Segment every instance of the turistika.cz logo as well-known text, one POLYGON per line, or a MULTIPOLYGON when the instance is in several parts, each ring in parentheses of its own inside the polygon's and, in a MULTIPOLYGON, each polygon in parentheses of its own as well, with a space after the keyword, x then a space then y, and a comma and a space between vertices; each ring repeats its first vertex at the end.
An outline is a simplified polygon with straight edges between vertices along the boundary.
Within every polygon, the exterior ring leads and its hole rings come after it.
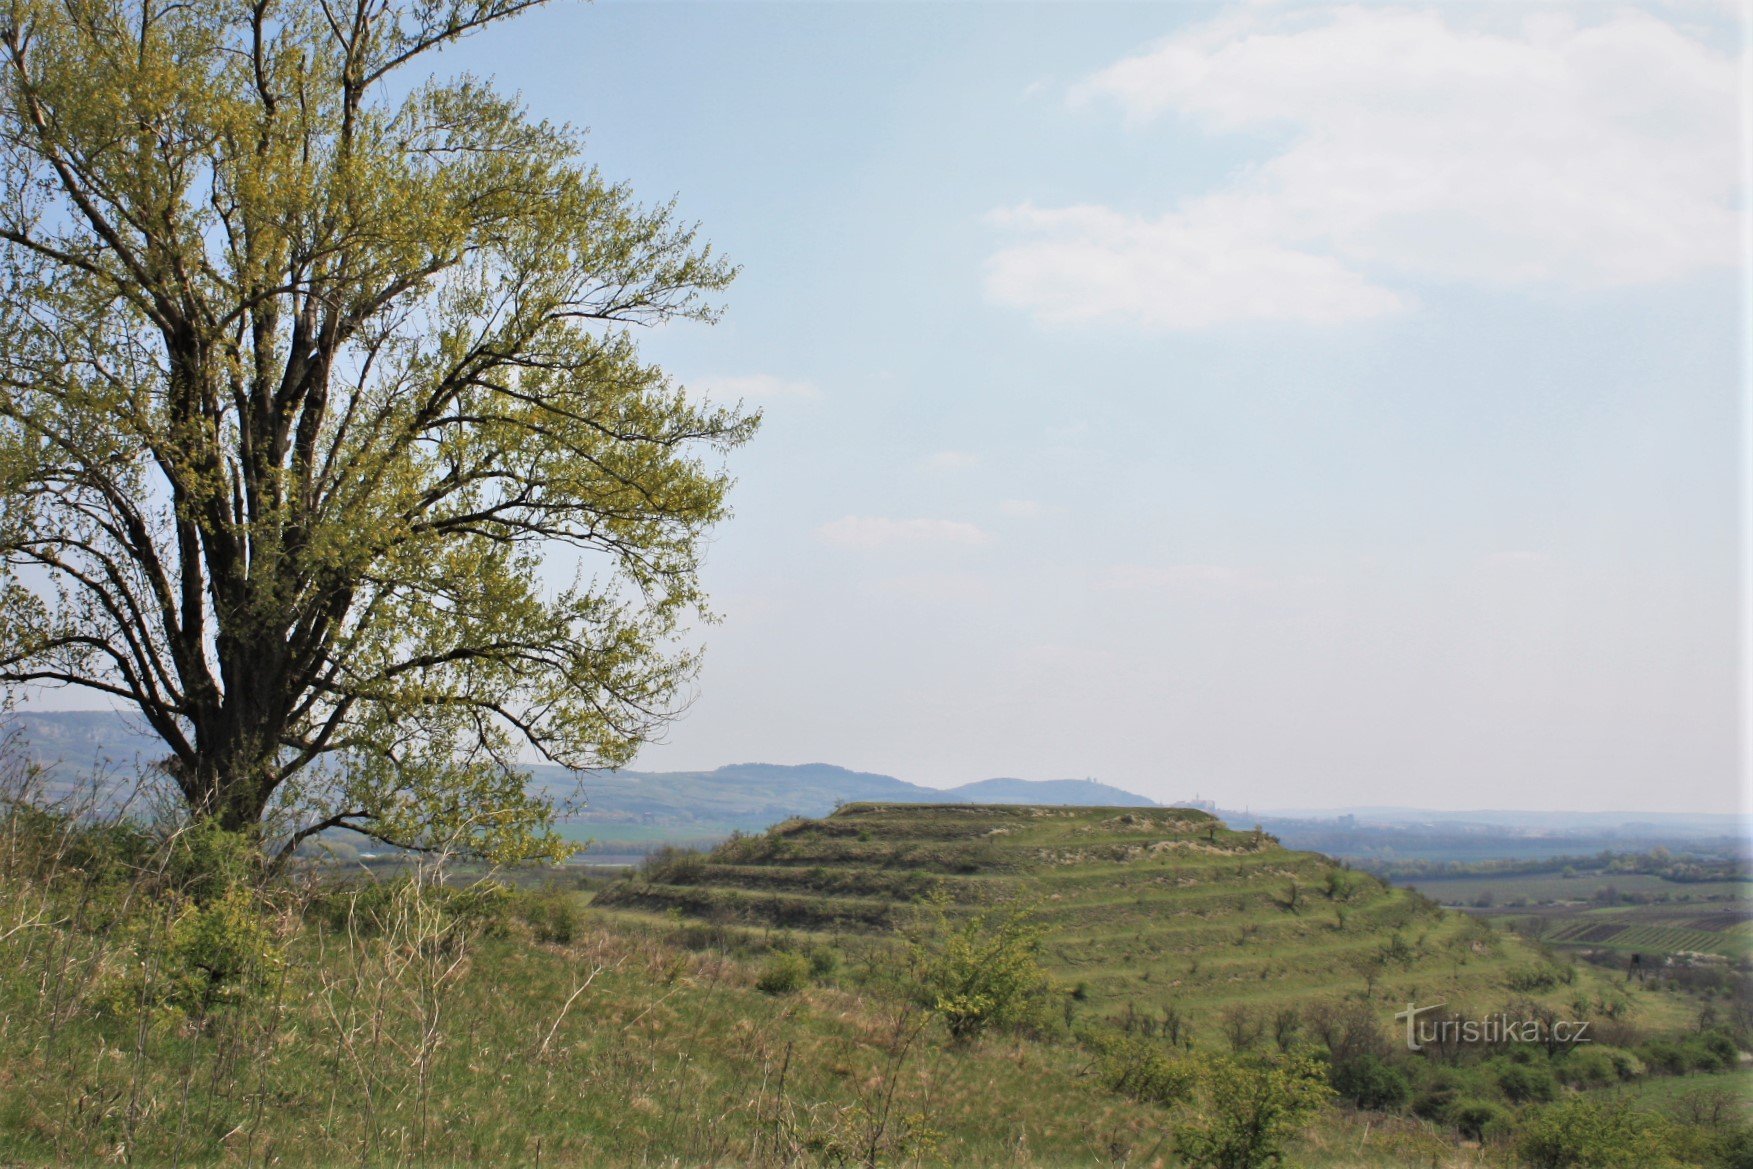
POLYGON ((1473 1019, 1454 1018, 1422 1019, 1418 1017, 1447 1005, 1440 1003, 1420 1007, 1408 1002, 1404 1010, 1395 1014, 1393 1019, 1405 1022, 1405 1042, 1410 1051, 1422 1051, 1427 1043, 1442 1046, 1462 1044, 1546 1043, 1550 1040, 1566 1046, 1590 1042, 1588 1035, 1589 1020, 1551 1020, 1516 1018, 1502 1013, 1473 1019))

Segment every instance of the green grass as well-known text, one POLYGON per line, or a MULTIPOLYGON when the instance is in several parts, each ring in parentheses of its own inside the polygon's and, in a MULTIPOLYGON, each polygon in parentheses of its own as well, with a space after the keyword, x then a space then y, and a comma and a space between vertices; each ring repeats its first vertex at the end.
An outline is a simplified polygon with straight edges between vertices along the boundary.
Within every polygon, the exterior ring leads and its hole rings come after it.
POLYGON ((1743 1067, 1732 1071, 1667 1077, 1648 1077, 1610 1090, 1612 1095, 1633 1106, 1671 1116, 1687 1116, 1696 1108, 1724 1107, 1753 1122, 1753 1068, 1743 1067))
MULTIPOLYGON (((282 950, 260 987, 208 1010, 156 1004, 172 960, 163 938, 195 905, 145 866, 57 859, 43 878, 39 847, 0 831, 0 1164, 754 1166, 1173 1166, 1171 1128, 1211 1102, 1145 1103, 1121 1093, 1103 1063, 1123 1015, 1157 1055, 1207 1067, 1241 1010, 1262 1023, 1287 1006, 1347 998, 1374 1032, 1375 1051, 1421 1077, 1424 1063, 1389 1044, 1388 1017, 1405 998, 1500 1006, 1529 974, 1563 975, 1531 947, 1405 892, 1196 814, 1167 810, 866 807, 731 843, 710 858, 681 858, 637 881, 527 877, 518 891, 462 892, 437 884, 270 885, 255 894, 282 950), (961 1045, 915 1003, 891 930, 912 920, 912 899, 931 890, 948 894, 957 912, 1032 904, 1060 988, 1028 1031, 1004 1031, 961 1045), (1159 1023, 1169 1006, 1193 1021, 1193 1051, 1171 1046, 1159 1023), (806 918, 809 931, 776 929, 774 916, 806 918), (791 978, 769 978, 793 951, 791 978)), ((1505 1147, 1467 1148, 1444 1120, 1420 1120, 1404 1107, 1388 1114, 1326 1109, 1286 1160, 1287 1169, 1510 1166, 1505 1147)), ((1621 995, 1616 1043, 1693 1023, 1698 1003, 1673 989, 1618 986, 1587 970, 1542 996, 1621 995)), ((1635 1083, 1627 1100, 1652 1109, 1691 1107, 1682 1088, 1747 1085, 1728 1075, 1635 1083)))
POLYGON ((1557 1000, 1601 991, 1596 973, 1555 967, 1531 945, 1316 854, 1284 850, 1270 837, 1230 829, 1202 813, 1186 809, 851 805, 822 820, 798 820, 606 889, 597 904, 758 927, 883 934, 907 922, 909 902, 935 888, 969 910, 1000 903, 1030 905, 1045 935, 1044 957, 1051 970, 1098 1014, 1177 1009, 1201 1035, 1217 1037, 1225 1011, 1267 1012, 1315 1000, 1366 997, 1379 1002, 1384 1024, 1403 1002, 1445 1000, 1486 1010, 1519 993, 1514 980, 1531 970, 1548 969, 1561 981, 1542 992, 1557 1000))
POLYGON ((380 936, 287 919, 288 958, 263 996, 196 1021, 182 1015, 99 1008, 103 987, 128 964, 110 938, 81 932, 14 934, 0 949, 0 1163, 95 1164, 119 1157, 140 1164, 425 1165, 532 1164, 594 1166, 812 1163, 839 1147, 865 1149, 886 1105, 885 1164, 908 1150, 945 1165, 1108 1165, 1161 1140, 1163 1114, 1109 1094, 1080 1073, 1084 1057, 1074 1046, 1011 1040, 958 1049, 931 1032, 897 1066, 889 1045, 897 1004, 829 984, 778 997, 755 989, 758 964, 709 949, 695 952, 675 943, 675 927, 593 923, 570 945, 539 945, 524 937, 485 938, 455 949, 434 948, 412 935, 380 936), (60 1012, 41 1010, 44 974, 53 972, 66 997, 60 1012), (1052 1109, 1017 1108, 1016 1101, 1048 1098, 1052 1109))

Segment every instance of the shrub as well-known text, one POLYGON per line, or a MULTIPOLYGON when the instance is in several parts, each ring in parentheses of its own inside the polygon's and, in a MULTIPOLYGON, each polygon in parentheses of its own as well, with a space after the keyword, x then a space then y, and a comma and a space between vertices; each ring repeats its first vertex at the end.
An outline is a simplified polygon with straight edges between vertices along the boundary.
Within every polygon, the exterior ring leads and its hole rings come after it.
POLYGON ((559 889, 544 889, 539 891, 520 894, 513 899, 512 906, 518 917, 529 927, 536 941, 565 945, 575 940, 580 931, 582 922, 576 899, 571 895, 559 889))
POLYGON ((311 902, 305 913, 330 928, 366 936, 392 934, 397 923, 413 911, 431 917, 424 932, 456 943, 473 936, 505 936, 516 894, 509 887, 494 881, 481 881, 461 888, 403 877, 389 880, 369 879, 329 890, 311 902))
POLYGON ((1360 1108, 1379 1111, 1391 1110, 1404 1106, 1410 1095, 1410 1084, 1404 1072, 1372 1054, 1366 1054, 1333 1066, 1329 1072, 1329 1082, 1339 1096, 1350 1101, 1360 1108))
POLYGON ((1433 1121, 1448 1121, 1452 1119, 1452 1111, 1458 1099, 1464 1095, 1464 1085, 1462 1077, 1447 1069, 1438 1069, 1433 1073, 1427 1074, 1415 1094, 1412 1103, 1412 1112, 1422 1119, 1433 1121))
POLYGON ((179 831, 171 838, 164 873, 175 889, 199 902, 223 896, 236 887, 251 883, 260 875, 261 853, 253 840, 241 833, 228 832, 212 820, 201 820, 179 831))
POLYGON ((197 903, 172 893, 155 909, 139 909, 113 925, 130 959, 90 988, 88 1001, 99 1010, 132 1019, 137 1011, 201 1018, 219 1007, 239 1004, 264 987, 282 958, 274 927, 255 893, 247 886, 237 886, 197 903))
POLYGON ((777 995, 794 993, 808 985, 810 976, 810 960, 802 954, 788 949, 771 952, 763 964, 755 984, 758 990, 771 995, 777 995))
POLYGON ((1565 1083, 1580 1087, 1597 1087, 1616 1082, 1620 1079, 1619 1066, 1614 1057, 1614 1049, 1589 1045, 1583 1045, 1570 1050, 1556 1066, 1557 1073, 1565 1083))
POLYGON ((1679 1043, 1664 1039, 1647 1042, 1639 1047, 1637 1054, 1653 1073, 1665 1075, 1681 1075, 1687 1071, 1689 1064, 1687 1052, 1679 1043))
POLYGON ((1687 1065, 1695 1071, 1716 1071, 1734 1067, 1738 1059, 1738 1052, 1734 1041, 1722 1031, 1713 1030, 1688 1038, 1683 1045, 1687 1065))
POLYGON ((1543 1066, 1531 1066, 1516 1064, 1506 1068, 1497 1076, 1497 1085, 1508 1099, 1516 1103, 1551 1101, 1556 1095, 1557 1085, 1550 1069, 1543 1066))
POLYGON ((1674 1164, 1664 1148, 1670 1125, 1651 1114, 1614 1104, 1603 1104, 1581 1097, 1531 1110, 1523 1116, 1515 1142, 1516 1153, 1533 1169, 1611 1169, 1633 1165, 1648 1169, 1674 1164))
POLYGON ((1270 1163, 1281 1163, 1286 1142, 1320 1110, 1331 1094, 1321 1064, 1309 1055, 1300 1053, 1268 1061, 1255 1061, 1233 1056, 1214 1057, 1202 1063, 1199 1073, 1200 1099, 1194 1118, 1175 1127, 1176 1150, 1193 1169, 1257 1169, 1270 1163))
POLYGON ((818 981, 832 978, 839 968, 840 958, 839 952, 830 946, 817 945, 810 947, 807 953, 810 976, 818 981))
POLYGON ((648 854, 641 867, 641 874, 645 880, 655 883, 672 884, 694 884, 704 875, 707 861, 705 856, 697 849, 665 846, 648 854))
POLYGON ((1053 986, 1037 960, 1041 936, 1025 908, 996 914, 979 913, 968 917, 958 924, 949 922, 946 910, 947 899, 939 895, 925 901, 925 927, 911 940, 910 951, 914 998, 942 1017, 955 1041, 969 1041, 992 1027, 1041 1025, 1047 1016, 1053 986))
POLYGON ((236 886, 201 903, 191 903, 171 923, 166 946, 167 969, 171 976, 164 998, 173 1005, 205 1011, 222 1002, 239 1000, 266 983, 267 974, 278 958, 274 932, 254 894, 247 887, 236 886))
POLYGON ((1513 968, 1506 976, 1506 985, 1512 990, 1525 993, 1533 993, 1552 989, 1562 982, 1568 984, 1574 979, 1574 970, 1550 965, 1536 965, 1513 968))
POLYGON ((1189 1058, 1171 1055, 1160 1042, 1126 1035, 1110 1036, 1092 1043, 1098 1049, 1097 1074, 1103 1085, 1112 1091, 1141 1102, 1168 1106, 1188 1098, 1197 1075, 1189 1058))
POLYGON ((1448 1109, 1449 1120, 1466 1140, 1483 1141, 1487 1135, 1501 1130, 1509 1124, 1512 1118, 1511 1113, 1496 1103, 1477 1099, 1462 1099, 1454 1102, 1448 1109))

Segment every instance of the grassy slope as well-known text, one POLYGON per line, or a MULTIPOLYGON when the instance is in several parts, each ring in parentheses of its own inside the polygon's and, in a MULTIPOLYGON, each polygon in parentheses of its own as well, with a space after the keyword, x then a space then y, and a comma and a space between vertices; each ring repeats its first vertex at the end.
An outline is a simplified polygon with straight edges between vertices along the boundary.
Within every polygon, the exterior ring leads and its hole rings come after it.
MULTIPOLYGON (((1533 947, 1319 855, 1282 849, 1269 837, 1235 831, 1194 810, 866 804, 847 807, 820 821, 794 821, 606 892, 599 904, 637 910, 677 910, 696 917, 824 931, 878 931, 904 919, 906 903, 935 888, 965 905, 1032 904, 1046 932, 1045 958, 1067 985, 1080 984, 1096 1010, 1156 1010, 1171 1003, 1214 1039, 1223 1010, 1238 1007, 1265 1012, 1299 1000, 1368 994, 1382 1002, 1385 1024, 1395 1003, 1444 1001, 1484 1012, 1512 997, 1511 977, 1546 965, 1533 947)), ((1585 969, 1574 983, 1535 995, 1560 1002, 1605 991, 1585 969)), ((1667 1009, 1658 996, 1649 996, 1654 1017, 1667 1009)))
MULTIPOLYGON (((688 1165, 789 1163, 787 1151, 831 1160, 831 1147, 865 1147, 888 1090, 887 1051, 893 1008, 884 1001, 823 985, 778 998, 754 990, 754 967, 719 954, 695 953, 623 922, 563 947, 505 938, 476 943, 447 980, 427 977, 450 967, 452 953, 426 968, 408 945, 307 925, 294 935, 283 982, 261 1001, 217 1011, 201 1031, 172 1014, 138 1025, 132 1015, 80 1007, 116 973, 117 950, 101 938, 29 932, 0 941, 0 1163, 83 1164, 122 1158, 132 1163, 688 1165), (68 1010, 53 1018, 34 1010, 46 972, 66 988, 68 1010)), ((929 1032, 899 1068, 885 1142, 906 1131, 908 1116, 928 1116, 930 1161, 947 1165, 1110 1165, 1159 1142, 1164 1114, 1106 1093, 1081 1072, 1082 1056, 1070 1047, 1011 1040, 957 1051, 929 1032)))
MULTIPOLYGON (((620 912, 599 918, 567 946, 512 935, 455 947, 422 928, 416 903, 377 932, 287 903, 280 924, 288 955, 270 989, 197 1023, 173 1011, 138 1011, 125 993, 140 964, 107 887, 71 882, 49 902, 37 886, 0 879, 0 1163, 331 1164, 765 1165, 835 1163, 839 1149, 860 1160, 888 1100, 887 1143, 919 1117, 928 1139, 888 1150, 884 1163, 1075 1166, 1162 1163, 1168 1112, 1104 1091, 1085 1051, 1062 1035, 1035 1041, 1004 1037, 956 1050, 933 1028, 891 1076, 892 1000, 855 991, 857 954, 881 955, 876 939, 846 938, 853 959, 838 982, 775 998, 755 989, 757 959, 685 949, 679 941, 712 931, 620 912)), ((1201 973, 1182 978, 1173 998, 1210 1018, 1221 1004, 1318 993, 1363 987, 1342 956, 1400 933, 1410 946, 1474 926, 1368 881, 1345 903, 1317 894, 1295 913, 1283 904, 1291 873, 1324 880, 1327 862, 1228 831, 1196 813, 1100 810, 864 808, 741 844, 721 861, 741 882, 674 887, 747 898, 749 911, 775 896, 889 906, 902 890, 938 881, 975 904, 1036 897, 1066 952, 1055 957, 1063 972, 1088 979, 1097 1010, 1137 998, 1142 1008, 1197 956, 1201 973), (1340 906, 1351 911, 1346 931, 1326 924, 1340 906), (866 864, 829 863, 856 852, 866 864)), ((1314 1166, 1476 1165, 1481 1155, 1423 1121, 1332 1112, 1289 1164, 1314 1166)), ((1496 953, 1473 932, 1453 961, 1498 1002, 1493 973, 1529 955, 1507 942, 1496 953)), ((1428 955, 1384 981, 1441 977, 1428 955)), ((606 900, 665 902, 661 890, 623 888, 606 900)), ((155 920, 136 905, 133 923, 155 920)))

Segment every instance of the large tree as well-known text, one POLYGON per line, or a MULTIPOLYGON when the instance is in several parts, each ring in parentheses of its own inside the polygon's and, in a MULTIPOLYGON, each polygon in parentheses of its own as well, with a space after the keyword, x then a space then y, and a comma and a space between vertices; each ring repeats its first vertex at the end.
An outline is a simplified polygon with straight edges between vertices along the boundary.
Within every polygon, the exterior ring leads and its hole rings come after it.
POLYGON ((668 207, 643 208, 580 161, 577 134, 532 117, 479 79, 403 80, 434 49, 530 6, 525 0, 6 0, 0 37, 0 683, 84 687, 133 708, 167 745, 166 770, 193 815, 248 832, 272 818, 280 846, 337 824, 417 847, 443 837, 504 857, 552 851, 543 801, 527 795, 518 762, 533 752, 573 769, 622 764, 673 712, 695 664, 685 626, 704 609, 697 575, 705 531, 725 514, 724 452, 749 436, 755 419, 693 399, 635 351, 631 326, 713 315, 709 300, 733 275, 668 207))

